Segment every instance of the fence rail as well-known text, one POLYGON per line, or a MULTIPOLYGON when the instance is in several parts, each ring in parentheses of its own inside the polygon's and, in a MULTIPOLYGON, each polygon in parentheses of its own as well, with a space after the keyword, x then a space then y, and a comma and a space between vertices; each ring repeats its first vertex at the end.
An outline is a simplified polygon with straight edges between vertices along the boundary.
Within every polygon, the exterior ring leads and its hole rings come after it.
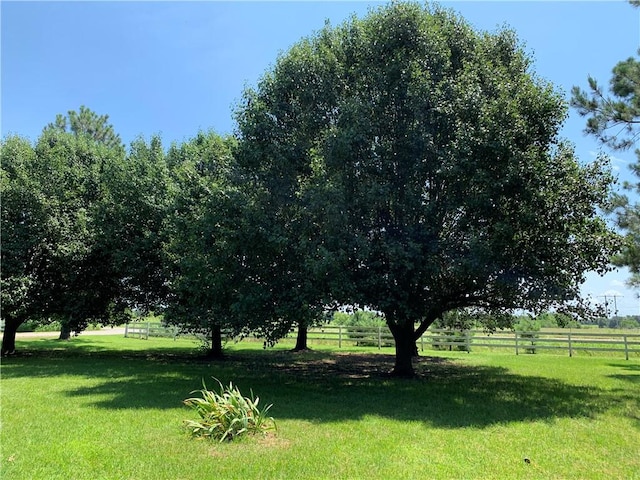
MULTIPOLYGON (((421 350, 428 348, 470 351, 476 348, 487 348, 510 349, 517 355, 524 353, 538 353, 546 350, 565 351, 570 356, 579 351, 598 352, 619 352, 629 359, 629 354, 640 354, 640 333, 585 332, 572 330, 537 331, 525 332, 505 330, 490 333, 480 330, 459 331, 444 329, 429 329, 416 343, 421 350)), ((379 348, 394 346, 393 336, 387 327, 328 326, 312 328, 308 330, 308 342, 316 341, 334 343, 340 348, 347 346, 373 346, 379 348)), ((135 322, 126 325, 125 337, 149 338, 155 336, 177 338, 180 329, 155 322, 135 322)))
POLYGON ((142 338, 147 339, 150 337, 169 337, 174 339, 179 335, 179 330, 177 327, 167 326, 158 322, 133 322, 125 325, 125 330, 124 337, 142 338))

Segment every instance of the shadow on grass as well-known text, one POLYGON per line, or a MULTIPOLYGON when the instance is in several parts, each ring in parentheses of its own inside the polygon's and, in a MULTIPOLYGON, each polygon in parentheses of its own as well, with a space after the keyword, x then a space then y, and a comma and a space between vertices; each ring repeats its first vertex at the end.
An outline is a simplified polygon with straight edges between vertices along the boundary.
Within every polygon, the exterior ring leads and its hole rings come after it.
POLYGON ((620 380, 628 381, 634 383, 640 384, 640 365, 636 364, 622 363, 609 364, 609 366, 616 368, 623 372, 630 372, 628 373, 621 373, 613 375, 609 375, 608 378, 614 378, 620 380))
POLYGON ((252 389, 264 404, 274 403, 270 413, 278 419, 299 419, 317 422, 351 420, 373 415, 404 421, 418 421, 430 426, 450 428, 486 427, 496 424, 517 421, 551 420, 563 417, 591 417, 631 401, 640 409, 640 401, 622 392, 614 392, 593 386, 574 386, 555 379, 517 375, 499 367, 475 366, 440 358, 421 357, 415 366, 420 378, 412 380, 390 378, 386 373, 393 365, 393 356, 381 354, 347 354, 312 351, 298 354, 287 352, 248 350, 235 350, 225 360, 213 362, 195 358, 186 351, 163 355, 146 351, 116 351, 117 355, 103 351, 83 352, 76 349, 62 352, 37 351, 29 355, 7 359, 3 364, 3 378, 40 377, 55 379, 59 375, 88 377, 91 385, 68 389, 65 394, 72 398, 83 398, 92 405, 107 409, 155 408, 162 409, 180 407, 182 400, 201 387, 203 378, 211 388, 218 386, 212 376, 227 384, 232 381, 246 394, 252 389))

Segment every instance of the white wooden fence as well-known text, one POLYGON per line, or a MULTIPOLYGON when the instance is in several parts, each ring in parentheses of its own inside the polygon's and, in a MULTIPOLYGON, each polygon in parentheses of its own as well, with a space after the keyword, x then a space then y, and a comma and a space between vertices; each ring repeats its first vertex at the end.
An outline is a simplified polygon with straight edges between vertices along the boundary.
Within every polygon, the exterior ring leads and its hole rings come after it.
MULTIPOLYGON (((547 331, 522 332, 506 330, 489 333, 479 330, 456 331, 441 329, 430 329, 416 342, 421 351, 426 348, 471 351, 477 348, 502 349, 511 349, 517 355, 525 353, 539 353, 545 351, 564 351, 570 356, 579 351, 598 352, 611 352, 623 354, 627 360, 631 354, 640 354, 640 333, 614 333, 610 330, 591 331, 568 329, 559 329, 547 331)), ((308 343, 319 342, 335 344, 340 348, 344 346, 374 346, 378 348, 391 347, 395 344, 392 335, 387 327, 350 327, 329 325, 308 329, 308 343)), ((178 327, 167 327, 160 323, 148 322, 135 322, 127 325, 125 329, 125 337, 134 337, 147 339, 151 336, 159 336, 175 338, 179 335, 178 327)), ((295 336, 295 331, 288 336, 295 336)))
POLYGON ((177 327, 167 326, 158 322, 133 322, 125 325, 125 331, 124 336, 129 337, 147 339, 151 336, 156 337, 170 337, 175 340, 179 333, 179 329, 177 327))

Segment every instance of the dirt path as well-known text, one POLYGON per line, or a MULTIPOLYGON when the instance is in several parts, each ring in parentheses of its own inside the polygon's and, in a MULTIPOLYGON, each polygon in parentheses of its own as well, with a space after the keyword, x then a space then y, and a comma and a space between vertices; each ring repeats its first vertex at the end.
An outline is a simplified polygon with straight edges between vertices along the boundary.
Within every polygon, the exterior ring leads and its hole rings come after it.
MULTIPOLYGON (((99 330, 82 331, 80 335, 124 335, 125 331, 125 327, 109 327, 99 330)), ((57 338, 59 334, 58 330, 53 332, 19 332, 16 334, 16 338, 35 338, 37 337, 42 338, 53 337, 57 338)))

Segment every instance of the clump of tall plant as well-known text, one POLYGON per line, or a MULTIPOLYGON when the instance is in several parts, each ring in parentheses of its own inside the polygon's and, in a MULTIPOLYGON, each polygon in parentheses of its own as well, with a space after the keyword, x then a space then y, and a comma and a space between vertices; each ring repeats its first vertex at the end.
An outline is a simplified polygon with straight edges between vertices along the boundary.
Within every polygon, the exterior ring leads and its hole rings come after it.
POLYGON ((536 342, 539 337, 540 326, 540 322, 532 318, 525 316, 523 316, 514 327, 515 331, 519 332, 519 337, 531 342, 531 346, 527 346, 525 349, 526 353, 535 354, 536 352, 536 342))
POLYGON ((208 390, 203 380, 203 389, 190 392, 193 394, 198 393, 202 396, 185 399, 183 403, 193 409, 200 416, 199 420, 185 420, 185 426, 194 437, 208 438, 222 442, 235 440, 245 435, 264 434, 271 430, 276 430, 275 420, 266 414, 272 406, 272 403, 261 410, 258 406, 260 397, 254 397, 252 390, 249 397, 243 396, 238 388, 231 383, 225 388, 219 380, 215 379, 219 386, 219 392, 208 390))

